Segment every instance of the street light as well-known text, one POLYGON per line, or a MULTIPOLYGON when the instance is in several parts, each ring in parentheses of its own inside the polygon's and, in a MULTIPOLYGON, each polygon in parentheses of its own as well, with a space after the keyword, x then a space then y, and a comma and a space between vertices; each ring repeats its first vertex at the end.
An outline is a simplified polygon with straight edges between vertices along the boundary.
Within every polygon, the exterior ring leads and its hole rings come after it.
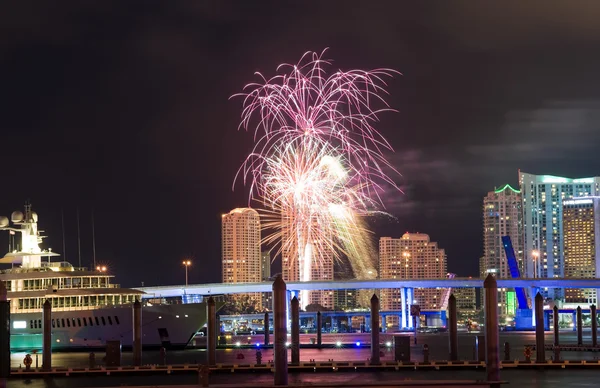
POLYGON ((96 269, 98 272, 105 272, 107 271, 107 267, 105 266, 97 266, 96 269))
POLYGON ((533 250, 532 253, 533 260, 534 266, 533 270, 534 270, 533 278, 537 278, 537 262, 540 256, 540 252, 537 250, 533 250))
POLYGON ((185 269, 185 285, 187 288, 188 284, 188 268, 191 264, 191 261, 189 260, 185 260, 181 263, 184 265, 185 269))

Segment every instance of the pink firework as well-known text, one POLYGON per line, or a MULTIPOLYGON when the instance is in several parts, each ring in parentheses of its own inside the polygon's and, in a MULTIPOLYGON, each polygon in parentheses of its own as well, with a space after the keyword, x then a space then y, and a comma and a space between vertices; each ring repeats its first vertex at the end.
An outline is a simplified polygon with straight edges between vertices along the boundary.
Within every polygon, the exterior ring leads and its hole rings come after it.
MULTIPOLYGON (((280 239, 282 254, 292 268, 298 262, 301 280, 310 280, 311 267, 343 252, 353 261, 365 260, 365 245, 369 245, 360 217, 371 214, 383 205, 379 194, 388 186, 400 190, 385 171, 397 173, 384 156, 384 152, 392 151, 392 147, 373 126, 378 120, 378 113, 391 110, 380 94, 386 93, 384 79, 397 72, 389 69, 338 71, 328 75, 325 69, 332 64, 323 58, 323 53, 306 52, 297 65, 282 64, 277 69, 280 74, 269 79, 259 74, 263 82, 248 84, 240 95, 244 97, 241 127, 255 132, 255 147, 238 172, 250 186, 250 198, 262 202, 273 216, 266 226, 279 228, 279 232, 266 238, 271 242, 280 239)), ((362 273, 365 265, 352 265, 362 273)))

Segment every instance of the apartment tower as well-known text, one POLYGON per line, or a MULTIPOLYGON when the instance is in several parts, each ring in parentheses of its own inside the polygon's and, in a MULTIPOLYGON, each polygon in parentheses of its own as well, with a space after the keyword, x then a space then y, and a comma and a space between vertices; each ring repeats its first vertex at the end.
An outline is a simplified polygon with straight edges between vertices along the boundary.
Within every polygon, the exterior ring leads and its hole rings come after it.
MULTIPOLYGON (((564 278, 597 278, 600 274, 600 197, 587 197, 563 201, 563 222, 564 278)), ((565 289, 565 304, 572 304, 574 308, 579 305, 597 305, 597 289, 565 289)))
MULTIPOLYGON (((249 208, 237 208, 222 216, 222 269, 223 283, 246 283, 258 282, 262 281, 261 258, 261 246, 260 217, 256 210, 249 208)), ((258 310, 262 309, 261 293, 250 293, 249 296, 256 304, 258 310)))
MULTIPOLYGON (((428 234, 412 233, 405 233, 401 238, 381 237, 379 243, 379 273, 381 279, 424 279, 445 278, 447 274, 447 267, 445 251, 438 248, 437 243, 430 241, 428 234)), ((402 301, 400 289, 381 289, 381 310, 402 310, 402 303, 406 303, 406 309, 409 305, 417 304, 424 310, 439 310, 444 304, 442 300, 443 290, 439 289, 414 289, 414 301, 402 301)), ((390 317, 394 322, 394 317, 390 317)))
MULTIPOLYGON (((502 241, 502 236, 510 236, 517 261, 521 272, 523 267, 522 230, 521 218, 522 206, 520 191, 507 184, 502 188, 489 192, 483 201, 483 216, 484 254, 481 264, 481 274, 484 278, 490 273, 499 278, 510 278, 511 275, 502 241)), ((515 315, 515 297, 514 290, 500 289, 498 295, 498 301, 501 306, 500 315, 515 315)))
MULTIPOLYGON (((600 177, 581 178, 575 179, 546 175, 537 175, 519 172, 523 212, 523 229, 524 275, 528 277, 551 278, 565 276, 563 233, 564 229, 562 213, 563 209, 563 201, 579 197, 598 196, 600 192, 600 177)), ((561 290, 548 289, 546 296, 552 299, 563 297, 561 290)))

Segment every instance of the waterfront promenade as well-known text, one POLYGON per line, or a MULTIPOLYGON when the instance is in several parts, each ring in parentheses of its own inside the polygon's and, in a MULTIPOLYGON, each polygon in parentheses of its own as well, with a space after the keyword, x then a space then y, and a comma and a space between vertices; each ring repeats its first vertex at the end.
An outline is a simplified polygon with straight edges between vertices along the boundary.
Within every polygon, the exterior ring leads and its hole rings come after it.
MULTIPOLYGON (((433 380, 437 382, 447 380, 485 380, 485 374, 484 370, 456 371, 404 371, 315 373, 290 373, 289 380, 290 385, 303 384, 313 387, 318 384, 326 384, 337 386, 351 387, 402 381, 420 381, 433 380)), ((178 388, 191 387, 198 388, 198 381, 197 376, 190 374, 176 374, 174 375, 128 376, 81 376, 29 379, 9 379, 6 383, 6 388, 63 388, 138 387, 142 386, 151 387, 162 387, 177 386, 178 388)), ((557 388, 576 387, 580 388, 597 387, 598 370, 577 370, 577 372, 561 370, 502 370, 501 379, 508 382, 504 387, 551 388, 557 388)), ((210 377, 210 387, 236 387, 241 388, 245 386, 260 387, 268 387, 273 386, 273 375, 269 373, 253 373, 249 374, 215 374, 210 377)))
MULTIPOLYGON (((335 361, 365 361, 370 357, 369 334, 323 334, 323 343, 330 346, 339 341, 343 343, 343 347, 335 347, 320 349, 300 349, 300 355, 301 361, 327 361, 331 359, 335 361), (360 346, 356 347, 356 342, 360 342, 360 346)), ((430 334, 426 333, 419 333, 417 339, 417 345, 411 345, 411 361, 423 362, 423 344, 428 344, 431 360, 448 360, 448 338, 447 333, 430 334)), ((500 337, 500 343, 509 342, 511 349, 511 359, 524 359, 525 346, 535 344, 535 332, 501 332, 500 337)), ((229 364, 246 364, 255 362, 257 349, 255 345, 251 347, 221 349, 217 350, 217 362, 229 364), (238 358, 239 353, 243 355, 243 359, 238 358)), ((179 351, 167 351, 167 364, 193 364, 204 363, 206 358, 206 350, 199 348, 179 351)), ((89 352, 58 352, 53 354, 53 367, 87 367, 89 352)), ((458 346, 460 360, 474 360, 473 352, 476 336, 482 333, 460 333, 458 346)), ((561 353, 561 358, 567 360, 594 360, 600 357, 600 347, 597 352, 581 351, 570 351, 561 353)), ((161 364, 160 351, 143 351, 143 364, 161 364)), ((382 334, 381 338, 383 355, 382 360, 393 361, 394 356, 393 348, 385 346, 386 339, 392 335, 382 334)), ((576 333, 564 330, 561 334, 561 344, 576 344, 576 333)), ((20 352, 11 354, 11 368, 18 368, 22 363, 25 353, 20 352)), ((272 348, 265 349, 261 347, 262 358, 264 362, 273 359, 273 352, 272 348)), ((132 352, 122 352, 122 365, 131 365, 133 361, 132 352)), ((95 352, 97 364, 101 365, 104 352, 95 352)), ((545 332, 546 345, 552 343, 552 332, 545 332)), ((252 343, 262 343, 263 335, 252 336, 252 343)), ((301 343, 308 344, 312 335, 301 335, 301 343)), ((585 331, 584 336, 584 343, 590 343, 590 331, 585 331)), ((553 353, 547 350, 546 356, 549 360, 553 353)), ((413 338, 411 334, 402 334, 409 336, 413 338)), ((40 364, 42 358, 39 354, 40 364)))
MULTIPOLYGON (((448 380, 486 380, 485 368, 475 367, 449 370, 403 368, 398 370, 375 370, 337 371, 322 369, 308 372, 290 371, 289 381, 291 385, 301 383, 315 385, 324 383, 350 387, 390 382, 395 384, 400 380, 414 381, 433 380, 437 382, 448 380)), ((32 378, 12 377, 7 383, 7 387, 12 388, 27 386, 28 388, 146 386, 198 386, 198 376, 193 370, 186 373, 129 375, 112 375, 100 374, 96 376, 72 375, 68 377, 32 378)), ((501 372, 501 380, 509 382, 509 386, 546 387, 564 387, 568 386, 589 387, 596 386, 595 379, 599 369, 574 369, 556 370, 545 369, 513 370, 505 367, 501 372)), ((327 334, 323 336, 324 344, 334 344, 339 340, 345 343, 343 347, 330 347, 322 349, 300 349, 301 362, 313 360, 319 362, 366 361, 369 357, 368 334, 327 334), (356 341, 362 341, 360 347, 356 347, 356 341)), ((210 374, 210 386, 235 384, 239 388, 246 386, 272 386, 273 376, 269 370, 256 371, 239 370, 234 373, 228 371, 210 374)), ((431 360, 448 360, 448 337, 446 333, 420 333, 416 345, 411 345, 411 361, 423 362, 423 344, 428 344, 431 360)), ((233 348, 217 350, 217 363, 234 365, 255 363, 256 348, 233 348), (241 353, 244 359, 238 358, 241 353)), ((502 332, 500 336, 501 343, 509 342, 512 348, 511 359, 524 360, 523 353, 525 346, 533 344, 535 340, 534 332, 502 332)), ((205 349, 190 349, 167 352, 167 364, 193 364, 204 363, 206 356, 205 349)), ((57 367, 75 368, 88 366, 88 352, 66 352, 53 354, 53 365, 57 367)), ((460 333, 459 338, 459 360, 472 360, 475 337, 481 333, 460 333)), ((600 352, 562 352, 562 358, 568 360, 596 360, 600 352)), ((161 360, 159 351, 144 351, 142 364, 159 364, 161 360)), ((576 342, 576 334, 571 331, 562 331, 561 342, 567 344, 576 342)), ((383 346, 382 362, 394 361, 393 349, 383 346)), ((11 366, 16 369, 22 363, 24 353, 12 353, 11 366)), ((132 352, 123 352, 121 365, 132 365, 132 352)), ((261 349, 263 362, 273 359, 272 349, 261 349)), ((95 356, 101 365, 103 353, 99 351, 95 356)), ((584 334, 584 344, 590 341, 589 331, 584 334)), ((545 334, 547 343, 551 342, 551 332, 545 334)), ((301 342, 308 343, 310 335, 306 335, 301 342)), ((546 351, 548 360, 552 354, 546 351)), ((383 334, 382 342, 386 341, 383 334)))

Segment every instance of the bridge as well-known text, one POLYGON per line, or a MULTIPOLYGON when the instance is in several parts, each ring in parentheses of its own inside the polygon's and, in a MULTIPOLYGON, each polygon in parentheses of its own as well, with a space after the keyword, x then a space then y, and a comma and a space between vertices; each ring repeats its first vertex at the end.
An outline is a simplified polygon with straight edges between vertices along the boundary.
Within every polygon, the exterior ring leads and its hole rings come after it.
MULTIPOLYGON (((401 328, 413 328, 413 323, 408 315, 415 288, 483 288, 484 279, 462 278, 443 278, 441 279, 394 279, 360 280, 317 281, 303 282, 287 282, 288 306, 290 295, 303 290, 342 290, 399 289, 403 300, 408 300, 407 304, 402 303, 402 309, 399 314, 401 328)), ((202 297, 212 295, 220 295, 257 292, 272 292, 272 282, 262 282, 260 283, 222 283, 147 287, 137 288, 146 293, 141 296, 145 299, 183 297, 190 301, 201 301, 202 297)), ((524 328, 535 327, 535 317, 531 308, 534 304, 533 300, 539 289, 550 288, 560 289, 569 288, 579 289, 586 288, 600 289, 600 279, 590 278, 512 278, 508 279, 497 279, 497 289, 508 288, 521 288, 529 290, 530 306, 522 307, 518 308, 516 318, 517 326, 524 328)), ((445 320, 445 311, 439 311, 441 321, 445 320)))
MULTIPOLYGON (((407 289, 422 288, 483 288, 483 279, 463 278, 456 278, 450 279, 444 278, 442 279, 398 279, 317 281, 303 282, 287 282, 287 289, 295 291, 307 290, 311 291, 318 290, 372 289, 403 288, 407 289)), ((200 295, 206 296, 256 292, 272 292, 272 282, 261 282, 259 283, 216 283, 206 284, 142 287, 137 289, 145 292, 144 298, 158 298, 180 297, 185 294, 200 295)), ((600 279, 590 278, 520 278, 518 279, 497 279, 498 288, 512 288, 519 287, 531 289, 548 288, 593 288, 600 289, 600 279)))
MULTIPOLYGON (((297 291, 306 290, 310 291, 323 290, 364 290, 388 288, 483 288, 483 279, 461 278, 445 279, 389 279, 367 280, 342 280, 299 282, 287 282, 287 289, 297 291)), ((168 298, 181 296, 185 294, 202 295, 215 295, 238 294, 249 292, 271 292, 273 288, 273 282, 263 282, 261 283, 216 283, 183 285, 144 287, 136 288, 146 293, 142 298, 168 298)), ((534 279, 498 279, 498 288, 513 288, 517 287, 530 288, 600 288, 600 279, 582 278, 550 278, 546 279, 536 278, 534 279)))

